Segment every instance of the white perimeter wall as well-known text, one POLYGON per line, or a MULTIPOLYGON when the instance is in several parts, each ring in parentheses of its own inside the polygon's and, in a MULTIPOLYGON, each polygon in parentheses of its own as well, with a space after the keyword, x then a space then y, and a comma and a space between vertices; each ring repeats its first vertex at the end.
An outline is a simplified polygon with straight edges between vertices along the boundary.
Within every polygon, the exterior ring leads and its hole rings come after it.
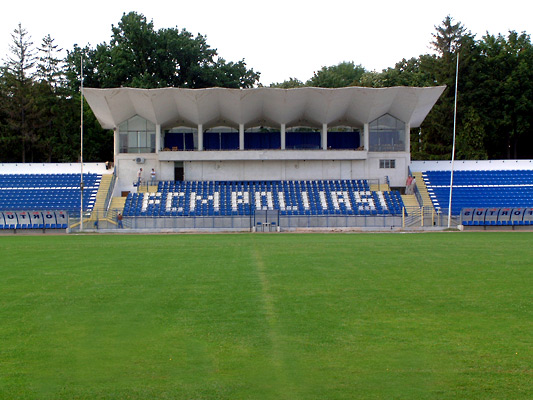
MULTIPOLYGON (((0 166, 0 174, 50 174, 73 173, 81 173, 81 165, 78 163, 2 163, 0 166)), ((110 174, 114 171, 112 170, 106 170, 105 163, 83 163, 83 173, 110 174)))
MULTIPOLYGON (((533 160, 466 160, 464 161, 454 161, 454 170, 533 170, 533 160)), ((437 171, 446 171, 451 170, 451 161, 447 160, 443 161, 412 161, 410 167, 412 172, 437 171)))

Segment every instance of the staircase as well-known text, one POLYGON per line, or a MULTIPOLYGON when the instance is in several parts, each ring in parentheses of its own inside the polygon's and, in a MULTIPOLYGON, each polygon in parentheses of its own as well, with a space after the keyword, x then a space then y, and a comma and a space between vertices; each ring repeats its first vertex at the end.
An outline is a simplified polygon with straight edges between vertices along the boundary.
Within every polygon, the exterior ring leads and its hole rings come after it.
POLYGON ((95 204, 92 211, 90 216, 89 221, 93 221, 97 219, 103 218, 106 214, 105 203, 108 193, 110 189, 110 185, 112 178, 112 174, 106 174, 102 176, 99 188, 96 197, 95 204))
POLYGON ((125 203, 127 198, 125 197, 113 197, 110 204, 109 209, 109 211, 113 211, 114 212, 118 211, 123 212, 124 206, 125 203))
POLYGON ((429 207, 433 207, 433 204, 430 197, 424 180, 421 172, 414 172, 413 175, 416 180, 416 184, 418 189, 421 196, 422 202, 421 206, 429 207))
POLYGON ((409 195, 403 194, 401 197, 405 207, 410 208, 420 208, 420 206, 416 197, 413 193, 413 195, 409 195))

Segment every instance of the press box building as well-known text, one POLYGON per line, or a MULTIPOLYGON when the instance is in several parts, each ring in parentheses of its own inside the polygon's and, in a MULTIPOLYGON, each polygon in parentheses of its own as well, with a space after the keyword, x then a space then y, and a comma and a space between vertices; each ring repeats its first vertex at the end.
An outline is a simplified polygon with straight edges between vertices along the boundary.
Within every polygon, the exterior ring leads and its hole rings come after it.
POLYGON ((349 87, 332 89, 310 87, 290 89, 266 88, 236 89, 219 88, 197 89, 168 88, 154 89, 122 88, 102 89, 86 88, 83 93, 102 127, 114 130, 114 163, 117 174, 115 193, 135 190, 138 168, 144 169, 144 179, 149 179, 152 167, 157 171, 157 180, 216 181, 261 181, 365 179, 382 181, 387 177, 391 186, 404 186, 410 162, 410 129, 419 127, 446 87, 402 87, 380 88, 349 87))

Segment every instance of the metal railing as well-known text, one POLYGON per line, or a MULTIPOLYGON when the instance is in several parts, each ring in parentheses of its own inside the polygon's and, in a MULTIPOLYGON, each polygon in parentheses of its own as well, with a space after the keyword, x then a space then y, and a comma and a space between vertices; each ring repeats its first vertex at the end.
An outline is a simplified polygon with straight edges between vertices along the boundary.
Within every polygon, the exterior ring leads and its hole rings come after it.
POLYGON ((418 185, 416 182, 413 186, 413 192, 416 198, 418 203, 420 206, 424 206, 422 197, 418 187, 418 185))
MULTIPOLYGON (((432 206, 410 207, 407 206, 403 208, 402 219, 402 228, 414 228, 418 227, 427 228, 431 227, 440 228, 448 226, 448 209, 441 209, 437 210, 432 206)), ((452 220, 451 227, 455 227, 461 224, 460 215, 452 216, 452 220)))
POLYGON ((111 180, 109 186, 107 195, 104 204, 104 209, 107 213, 107 211, 111 202, 112 196, 113 194, 116 181, 116 169, 114 169, 111 180))

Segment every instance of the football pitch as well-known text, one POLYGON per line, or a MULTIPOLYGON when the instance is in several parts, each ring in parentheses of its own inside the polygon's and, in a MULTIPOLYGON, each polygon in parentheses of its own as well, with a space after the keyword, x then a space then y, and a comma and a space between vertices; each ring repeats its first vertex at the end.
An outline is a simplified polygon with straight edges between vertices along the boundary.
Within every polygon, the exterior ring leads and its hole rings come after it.
POLYGON ((256 234, 0 236, 0 399, 532 399, 533 393, 533 233, 449 233, 407 234, 256 234))

